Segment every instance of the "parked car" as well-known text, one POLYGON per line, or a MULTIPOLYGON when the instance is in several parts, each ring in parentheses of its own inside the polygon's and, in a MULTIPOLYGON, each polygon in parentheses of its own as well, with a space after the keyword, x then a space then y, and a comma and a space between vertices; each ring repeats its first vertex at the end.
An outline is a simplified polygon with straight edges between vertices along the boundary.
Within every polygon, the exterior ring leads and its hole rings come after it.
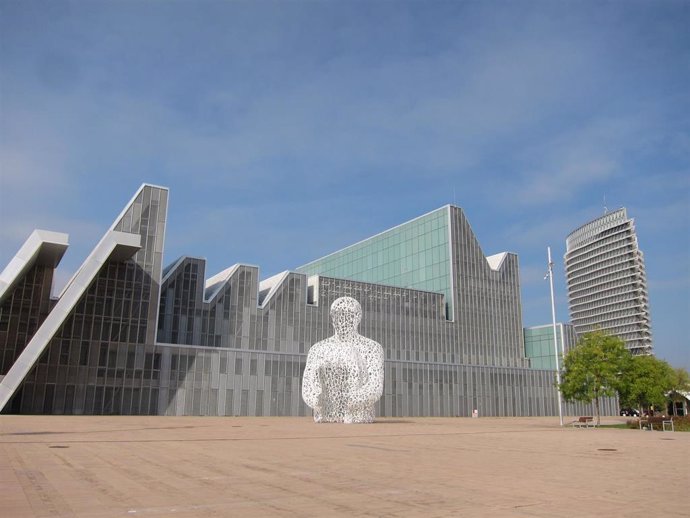
POLYGON ((640 416, 640 412, 638 410, 630 408, 622 408, 620 411, 620 415, 623 416, 631 416, 638 417, 640 416))

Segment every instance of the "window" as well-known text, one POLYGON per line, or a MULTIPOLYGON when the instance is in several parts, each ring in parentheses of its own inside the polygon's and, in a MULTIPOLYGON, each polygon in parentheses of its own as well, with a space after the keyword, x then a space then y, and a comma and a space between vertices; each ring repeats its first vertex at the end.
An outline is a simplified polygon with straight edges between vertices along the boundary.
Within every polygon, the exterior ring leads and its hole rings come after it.
POLYGON ((89 343, 90 342, 84 341, 81 344, 80 351, 79 365, 85 366, 88 365, 89 343))

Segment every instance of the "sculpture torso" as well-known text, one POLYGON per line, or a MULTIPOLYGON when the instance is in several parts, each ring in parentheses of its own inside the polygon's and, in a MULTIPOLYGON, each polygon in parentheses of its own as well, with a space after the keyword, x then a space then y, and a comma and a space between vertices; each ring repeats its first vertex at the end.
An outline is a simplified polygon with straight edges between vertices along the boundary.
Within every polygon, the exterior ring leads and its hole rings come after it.
POLYGON ((361 318, 361 309, 355 299, 343 297, 336 300, 331 307, 331 313, 336 334, 314 345, 309 352, 304 374, 302 390, 305 403, 314 409, 314 419, 318 422, 374 422, 374 406, 382 394, 383 386, 383 350, 379 343, 357 334, 356 328, 361 318))

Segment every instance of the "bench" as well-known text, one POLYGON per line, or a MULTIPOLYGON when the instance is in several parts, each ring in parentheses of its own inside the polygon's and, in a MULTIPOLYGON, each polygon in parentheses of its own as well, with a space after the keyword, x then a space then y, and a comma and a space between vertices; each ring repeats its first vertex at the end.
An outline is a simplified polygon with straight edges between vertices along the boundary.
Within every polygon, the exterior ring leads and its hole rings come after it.
POLYGON ((596 427, 595 420, 594 422, 594 417, 590 416, 583 416, 578 418, 578 420, 572 422, 571 425, 574 427, 582 428, 583 427, 587 428, 592 427, 596 427))
POLYGON ((654 425, 660 426, 661 431, 666 431, 668 425, 670 431, 674 431, 674 425, 672 417, 660 416, 647 416, 639 419, 639 427, 641 431, 644 426, 648 426, 650 431, 654 431, 654 425))

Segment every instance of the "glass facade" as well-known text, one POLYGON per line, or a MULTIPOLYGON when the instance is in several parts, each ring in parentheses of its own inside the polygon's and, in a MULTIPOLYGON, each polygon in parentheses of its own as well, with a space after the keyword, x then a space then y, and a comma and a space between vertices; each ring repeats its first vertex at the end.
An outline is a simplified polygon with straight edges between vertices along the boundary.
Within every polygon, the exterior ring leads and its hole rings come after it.
POLYGON ((50 296, 54 267, 40 264, 34 264, 20 281, 0 307, 0 373, 5 374, 14 363, 31 337, 36 331, 49 312, 51 305, 50 296))
MULTIPOLYGON (((553 325, 543 325, 524 329, 525 356, 530 360, 530 366, 535 369, 556 370, 556 365, 554 348, 553 325)), ((570 324, 556 323, 556 338, 559 349, 559 364, 562 368, 563 363, 562 359, 564 352, 566 353, 577 343, 577 337, 575 333, 574 326, 570 324)))
POLYGON ((453 314, 452 279, 452 268, 449 239, 450 207, 446 206, 367 239, 296 269, 297 272, 313 275, 318 275, 441 293, 445 296, 448 319, 453 314))
MULTIPOLYGON (((184 256, 163 270, 162 257, 168 193, 166 188, 144 185, 110 229, 141 237, 141 249, 128 257, 109 257, 101 266, 25 378, 4 411, 53 414, 264 415, 309 415, 301 397, 301 378, 310 346, 334 333, 329 318, 329 306, 338 296, 354 296, 364 308, 360 332, 382 344, 386 355, 384 393, 376 408, 379 416, 468 416, 477 408, 481 415, 553 415, 558 411, 552 371, 532 368, 524 355, 517 256, 507 253, 500 266, 490 267, 460 207, 445 207, 383 234, 340 257, 338 265, 372 275, 369 281, 288 271, 273 282, 270 289, 260 290, 258 267, 238 264, 205 281, 205 260, 184 256), (378 282, 384 276, 418 284, 419 289, 378 282), (413 274, 402 269, 421 267, 426 273, 413 274), (454 309, 448 319, 448 304, 454 309)), ((39 333, 55 302, 49 298, 50 270, 29 270, 0 302, 0 356, 4 375, 33 332, 39 333)))

